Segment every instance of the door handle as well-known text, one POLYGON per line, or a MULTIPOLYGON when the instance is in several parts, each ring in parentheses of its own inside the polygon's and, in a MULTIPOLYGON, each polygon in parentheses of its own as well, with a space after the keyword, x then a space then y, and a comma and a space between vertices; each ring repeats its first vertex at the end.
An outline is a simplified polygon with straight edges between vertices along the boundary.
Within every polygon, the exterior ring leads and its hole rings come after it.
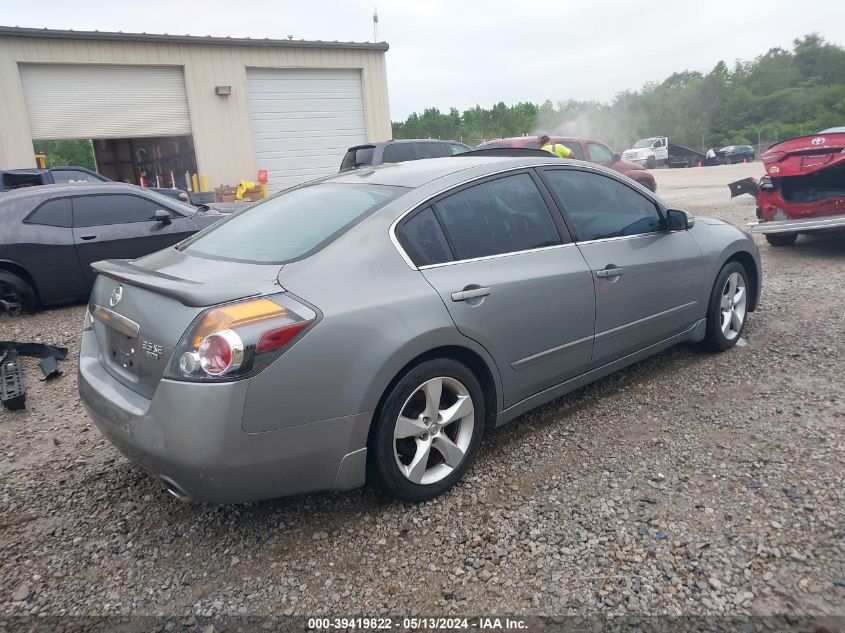
POLYGON ((468 289, 457 292, 453 292, 451 295, 452 300, 456 302, 479 297, 483 297, 492 293, 492 289, 488 287, 478 287, 480 288, 468 289))
POLYGON ((96 239, 97 236, 95 235, 81 235, 80 238, 81 240, 88 241, 95 239, 96 239))
POLYGON ((624 268, 611 268, 609 267, 604 269, 598 270, 596 272, 596 277, 601 278, 606 278, 620 276, 624 274, 624 268))

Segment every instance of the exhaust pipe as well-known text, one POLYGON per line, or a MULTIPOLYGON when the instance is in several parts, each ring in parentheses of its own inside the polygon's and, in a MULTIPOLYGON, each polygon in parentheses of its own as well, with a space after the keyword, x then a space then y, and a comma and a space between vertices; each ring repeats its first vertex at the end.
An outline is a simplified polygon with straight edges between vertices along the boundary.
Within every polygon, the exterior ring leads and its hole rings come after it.
POLYGON ((191 500, 190 496, 173 480, 166 476, 160 476, 160 479, 164 485, 167 492, 180 501, 188 504, 191 500))

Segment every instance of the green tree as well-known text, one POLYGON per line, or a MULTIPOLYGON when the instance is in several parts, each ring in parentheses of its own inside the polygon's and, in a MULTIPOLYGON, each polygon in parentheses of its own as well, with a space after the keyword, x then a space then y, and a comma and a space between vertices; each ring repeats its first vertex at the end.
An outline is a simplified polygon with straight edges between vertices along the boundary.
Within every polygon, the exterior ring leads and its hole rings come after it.
POLYGON ((547 132, 551 134, 590 136, 602 139, 621 150, 638 138, 666 134, 675 142, 701 149, 733 143, 746 144, 780 139, 845 124, 845 48, 827 42, 819 34, 810 34, 794 41, 792 50, 773 48, 752 60, 736 61, 732 68, 720 60, 708 74, 691 71, 678 71, 661 82, 647 82, 640 90, 619 92, 609 103, 571 100, 557 104, 547 101, 541 104, 521 103, 510 105, 500 102, 488 109, 478 105, 459 113, 454 107, 446 114, 433 107, 393 124, 394 138, 422 138, 485 139, 547 132))
POLYGON ((46 157, 46 163, 48 167, 72 165, 84 167, 94 170, 95 164, 93 148, 90 141, 86 140, 70 139, 66 140, 34 141, 35 154, 43 153, 46 157))

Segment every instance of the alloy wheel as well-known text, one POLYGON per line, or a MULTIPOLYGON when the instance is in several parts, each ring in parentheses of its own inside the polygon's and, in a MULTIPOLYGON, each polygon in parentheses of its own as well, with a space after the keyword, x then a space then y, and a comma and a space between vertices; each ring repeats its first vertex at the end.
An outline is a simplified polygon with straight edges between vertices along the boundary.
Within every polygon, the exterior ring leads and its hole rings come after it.
POLYGON ((421 384, 407 399, 401 409, 395 425, 393 446, 396 463, 403 476, 413 483, 425 485, 436 483, 446 477, 463 462, 473 438, 475 411, 473 402, 468 390, 460 381, 450 377, 435 377, 421 384))
POLYGON ((723 334, 728 341, 732 341, 738 337, 742 329, 746 315, 747 293, 745 280, 739 272, 733 272, 728 277, 723 288, 720 305, 721 319, 721 329, 723 334))

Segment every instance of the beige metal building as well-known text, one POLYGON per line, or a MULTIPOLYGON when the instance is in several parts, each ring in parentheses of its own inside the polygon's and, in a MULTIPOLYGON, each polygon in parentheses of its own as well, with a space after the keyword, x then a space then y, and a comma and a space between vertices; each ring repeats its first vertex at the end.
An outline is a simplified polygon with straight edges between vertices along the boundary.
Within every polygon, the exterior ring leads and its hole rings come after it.
POLYGON ((207 174, 210 186, 256 179, 258 170, 268 170, 270 191, 336 171, 347 147, 391 138, 385 63, 386 43, 359 43, 65 31, 0 27, 0 168, 34 167, 33 140, 92 139, 99 172, 113 179, 138 183, 141 176, 169 187, 171 174, 179 188, 185 188, 185 172, 207 174))

